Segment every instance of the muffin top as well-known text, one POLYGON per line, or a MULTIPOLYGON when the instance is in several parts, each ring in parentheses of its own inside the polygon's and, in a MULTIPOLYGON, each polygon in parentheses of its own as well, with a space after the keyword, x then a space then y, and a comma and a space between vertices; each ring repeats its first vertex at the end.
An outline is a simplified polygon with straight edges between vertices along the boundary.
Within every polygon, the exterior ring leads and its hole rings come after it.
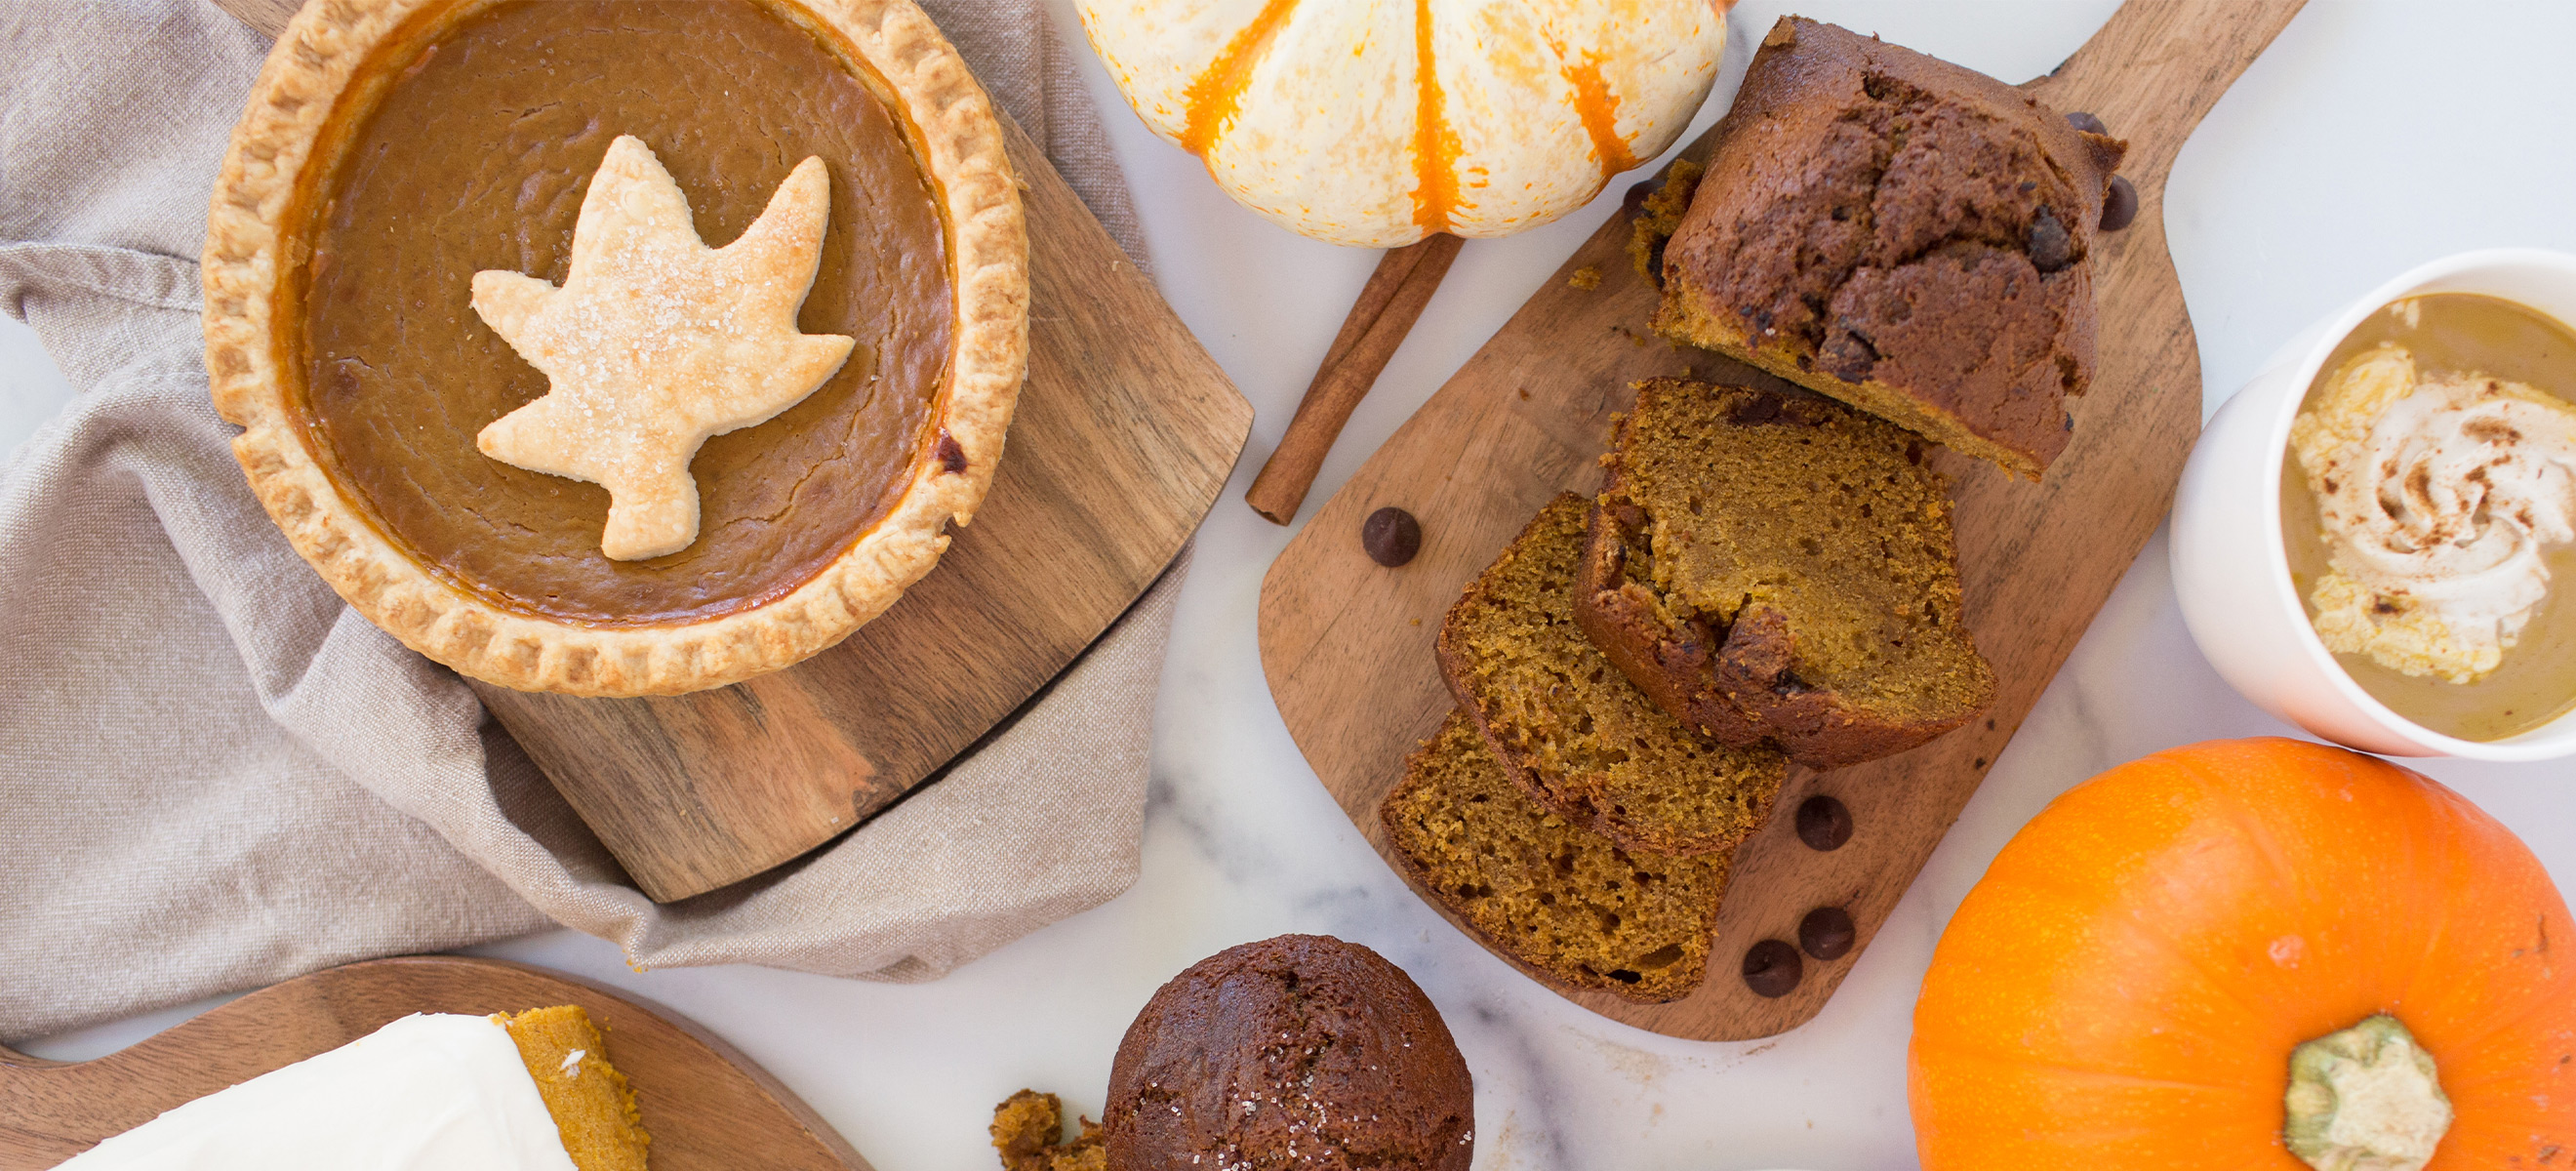
POLYGON ((1472 1083, 1466 1065, 1436 1008, 1405 973, 1366 947, 1325 936, 1288 935, 1234 947, 1192 966, 1159 989, 1130 1026, 1114 1059, 1105 1126, 1110 1166, 1126 1171, 1294 1168, 1465 1171, 1472 1155, 1472 1083))

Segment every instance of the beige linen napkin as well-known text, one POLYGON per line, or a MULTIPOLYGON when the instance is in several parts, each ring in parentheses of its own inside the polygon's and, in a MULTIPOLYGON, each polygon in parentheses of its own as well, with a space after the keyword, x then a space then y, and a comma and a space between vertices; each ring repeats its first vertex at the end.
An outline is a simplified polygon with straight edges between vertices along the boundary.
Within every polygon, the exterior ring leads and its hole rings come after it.
MULTIPOLYGON (((1152 704, 1182 566, 1176 567, 1040 699, 941 779, 830 847, 773 874, 669 907, 645 900, 461 682, 350 612, 292 550, 248 491, 208 397, 198 334, 197 261, 208 189, 268 41, 202 0, 6 0, 0 27, 0 307, 33 326, 80 396, 0 468, 0 1040, 47 1033, 369 956, 452 947, 563 923, 615 942, 638 967, 746 962, 876 979, 927 980, 1037 927, 1110 899, 1135 878, 1152 704)), ((1133 254, 1135 216, 1098 120, 1037 0, 926 0, 973 66, 1133 254)))

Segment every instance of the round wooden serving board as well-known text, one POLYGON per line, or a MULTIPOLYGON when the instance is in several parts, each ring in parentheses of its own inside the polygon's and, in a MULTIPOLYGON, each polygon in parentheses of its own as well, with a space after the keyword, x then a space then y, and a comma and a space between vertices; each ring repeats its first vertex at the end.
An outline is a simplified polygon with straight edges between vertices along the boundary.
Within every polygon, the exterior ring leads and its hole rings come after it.
POLYGON ((580 1005, 606 1032, 610 1061, 629 1078, 651 1140, 650 1161, 657 1171, 870 1171, 867 1163, 805 1104, 728 1045, 686 1022, 582 980, 502 961, 446 956, 415 956, 356 963, 303 976, 226 1003, 116 1053, 82 1063, 49 1062, 0 1049, 0 1171, 45 1169, 183 1103, 338 1047, 411 1012, 484 1014, 566 1004, 580 1005))
MULTIPOLYGON (((1650 1007, 1598 992, 1570 996, 1588 1009, 1647 1030, 1698 1040, 1742 1040, 1785 1032, 1817 1014, 1907 887, 2163 516, 2200 419, 2201 385, 2194 338, 2166 246, 2160 199, 2174 157, 2193 127, 2300 7, 2302 0, 2131 0, 2059 70, 2024 87, 2059 111, 2092 111, 2131 146, 2120 171, 2137 187, 2143 209, 2130 229, 2096 238, 2100 364, 2090 392, 2074 402, 2074 441, 2037 486, 1943 451, 1941 468, 1952 477, 1968 626, 1999 674, 1999 695, 1984 718, 1912 752, 1828 773, 1794 772, 1769 825, 1738 850, 1705 983, 1686 999, 1650 1007), (1803 981, 1776 1000, 1755 995, 1740 976, 1743 956, 1765 938, 1792 941, 1810 909, 1843 906, 1858 923, 1858 944, 1834 962, 1805 961, 1803 981), (1857 829, 1841 848, 1821 853, 1798 840, 1791 811, 1817 793, 1847 804, 1857 829)), ((1630 405, 1635 380, 1671 374, 1768 383, 1768 376, 1652 335, 1647 324, 1658 296, 1627 258, 1628 215, 1615 216, 1355 474, 1282 553, 1265 577, 1259 617, 1262 664, 1285 722, 1325 786, 1392 865, 1376 806, 1399 779, 1402 759, 1454 706, 1434 663, 1433 640, 1447 608, 1540 507, 1559 492, 1595 493, 1612 414, 1630 405), (1425 534, 1418 558, 1398 570, 1375 566, 1358 542, 1363 517, 1388 504, 1414 512, 1425 534), (1599 285, 1577 290, 1568 279, 1589 269, 1599 285)), ((1704 158, 1709 138, 1686 149, 1704 158)))

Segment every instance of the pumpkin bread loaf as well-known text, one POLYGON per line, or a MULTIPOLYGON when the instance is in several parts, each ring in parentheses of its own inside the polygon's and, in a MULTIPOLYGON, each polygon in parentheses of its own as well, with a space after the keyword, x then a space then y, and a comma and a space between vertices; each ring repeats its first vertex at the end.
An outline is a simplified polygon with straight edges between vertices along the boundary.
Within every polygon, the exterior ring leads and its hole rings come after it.
POLYGON ((1326 936, 1289 935, 1230 948, 1187 969, 1156 992, 1125 1033, 1113 1061, 1104 1128, 1108 1166, 1123 1171, 1362 1171, 1467 1171, 1473 1154, 1473 1089, 1469 1071, 1437 1009, 1403 971, 1368 948, 1326 936))
POLYGON ((1404 779, 1380 806, 1379 815, 1415 887, 1540 978, 1571 989, 1608 991, 1634 1001, 1654 1004, 1685 996, 1704 980, 1715 918, 1728 879, 1731 853, 1686 857, 1632 851, 1540 808, 1507 777, 1467 716, 1453 709, 1436 736, 1408 757, 1404 779))
POLYGON ((1773 744, 1795 762, 1820 770, 1872 759, 1916 746, 1968 720, 1992 701, 1996 681, 1964 626, 1949 502, 1941 476, 1920 464, 1922 442, 1894 426, 1826 399, 1673 379, 1639 383, 1637 406, 1620 420, 1603 495, 1596 504, 1575 602, 1576 619, 1602 653, 1662 708, 1715 739, 1737 745, 1773 744))
POLYGON ((2072 423, 2064 399, 2085 391, 2094 370, 2096 328, 2091 257, 2106 190, 2126 144, 2076 129, 2037 100, 1984 75, 1832 26, 1790 16, 1770 30, 1724 120, 1689 211, 1662 249, 1664 296, 1654 324, 1667 335, 1738 359, 1859 406, 1946 445, 2036 481, 2065 446, 2072 423))
POLYGON ((1787 762, 1776 750, 1725 746, 1694 731, 1643 695, 1588 640, 1573 614, 1576 578, 1585 551, 1588 502, 1568 493, 1549 503, 1449 611, 1437 638, 1439 666, 1451 689, 1509 775, 1545 809, 1629 848, 1665 854, 1704 854, 1731 849, 1763 824, 1785 777, 1787 762))

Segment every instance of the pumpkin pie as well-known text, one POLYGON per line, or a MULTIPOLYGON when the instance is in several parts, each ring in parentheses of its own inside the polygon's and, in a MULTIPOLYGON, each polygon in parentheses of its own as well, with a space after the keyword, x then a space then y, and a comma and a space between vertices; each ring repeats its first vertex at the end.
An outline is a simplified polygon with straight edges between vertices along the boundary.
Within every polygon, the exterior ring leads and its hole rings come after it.
POLYGON ((671 694, 724 685, 802 660, 880 614, 932 567, 990 487, 1026 362, 1027 258, 1021 210, 997 115, 956 52, 910 0, 325 0, 307 5, 279 41, 251 94, 212 199, 204 266, 206 360, 218 412, 244 429, 234 448, 255 492, 297 549, 355 609, 417 650, 468 675, 510 688, 598 695, 671 694))

